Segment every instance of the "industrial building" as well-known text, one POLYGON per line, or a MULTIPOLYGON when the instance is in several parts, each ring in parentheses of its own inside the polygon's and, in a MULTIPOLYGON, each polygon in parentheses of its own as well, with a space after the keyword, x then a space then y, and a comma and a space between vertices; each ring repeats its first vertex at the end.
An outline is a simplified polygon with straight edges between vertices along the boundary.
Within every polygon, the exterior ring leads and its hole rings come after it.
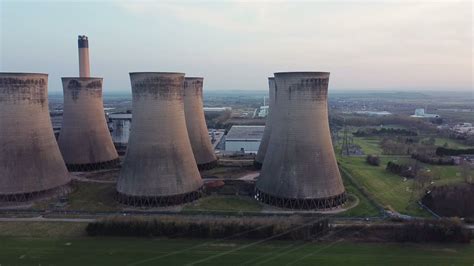
POLYGON ((131 129, 132 117, 132 113, 116 113, 110 114, 108 116, 109 123, 109 127, 111 131, 112 140, 116 149, 119 154, 125 154, 126 149, 131 129))
POLYGON ((200 195, 200 189, 203 184, 193 153, 186 127, 183 98, 184 94, 184 73, 147 72, 130 73, 133 101, 133 122, 125 159, 117 183, 118 200, 125 204, 136 206, 158 206, 179 204, 197 199, 200 195))
POLYGON ((256 184, 256 198, 264 203, 281 207, 295 209, 330 209, 339 207, 346 202, 346 194, 333 149, 329 128, 327 99, 329 78, 329 72, 282 72, 274 74, 276 87, 275 96, 275 111, 272 115, 272 130, 264 162, 256 184))
POLYGON ((38 196, 62 194, 69 191, 68 184, 71 180, 58 147, 54 134, 49 114, 48 101, 48 74, 21 73, 0 73, 0 148, 0 201, 26 201, 38 196))
POLYGON ((424 108, 417 108, 419 109, 415 109, 415 111, 414 115, 411 115, 411 117, 418 118, 437 118, 441 117, 437 114, 432 114, 426 113, 424 108))
POLYGON ((219 113, 228 111, 232 111, 232 108, 230 107, 203 107, 203 109, 205 113, 206 114, 219 113))
POLYGON ((257 153, 264 133, 265 126, 236 125, 231 127, 228 133, 225 137, 225 152, 229 153, 233 153, 237 152, 242 153, 257 153))
POLYGON ((184 106, 186 125, 192 149, 197 165, 200 170, 213 168, 217 166, 217 160, 207 129, 203 107, 203 78, 195 77, 186 77, 184 81, 184 106))
MULTIPOLYGON (((133 115, 130 113, 114 113, 108 115, 109 126, 111 133, 113 142, 119 154, 124 154, 126 150, 131 130, 132 120, 133 115)), ((212 144, 213 150, 221 146, 220 144, 225 142, 221 140, 223 136, 223 131, 214 129, 208 129, 207 133, 209 140, 212 144)))
POLYGON ((265 118, 269 115, 270 109, 271 108, 267 105, 263 105, 265 106, 260 106, 259 111, 258 109, 257 117, 261 118, 265 118))
MULTIPOLYGON (((267 115, 263 136, 254 162, 254 166, 259 169, 260 169, 263 163, 267 149, 269 140, 270 138, 272 123, 272 114, 270 113, 268 117, 267 115)), ((275 84, 273 76, 268 78, 269 88, 269 111, 271 112, 273 108, 274 110, 275 96, 275 84)))
POLYGON ((80 77, 72 77, 62 78, 64 97, 64 105, 62 125, 58 141, 61 152, 68 169, 71 171, 88 171, 114 167, 119 163, 118 155, 112 141, 105 117, 102 96, 102 78, 93 78, 89 76, 90 72, 88 54, 88 40, 86 36, 79 36, 78 44, 79 48, 79 61, 80 77))

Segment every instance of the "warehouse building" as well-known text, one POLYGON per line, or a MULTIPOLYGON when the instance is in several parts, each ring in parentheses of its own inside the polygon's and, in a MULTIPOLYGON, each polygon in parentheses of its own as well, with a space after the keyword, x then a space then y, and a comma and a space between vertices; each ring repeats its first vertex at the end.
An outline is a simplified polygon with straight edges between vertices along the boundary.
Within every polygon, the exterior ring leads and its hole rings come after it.
POLYGON ((228 133, 225 137, 225 152, 233 152, 256 153, 258 151, 263 134, 265 126, 257 126, 241 125, 237 126, 235 125, 231 127, 228 133))
POLYGON ((125 154, 126 149, 130 133, 132 120, 132 114, 128 113, 115 113, 113 114, 109 114, 108 119, 109 117, 109 126, 111 130, 111 134, 113 142, 119 154, 125 154))

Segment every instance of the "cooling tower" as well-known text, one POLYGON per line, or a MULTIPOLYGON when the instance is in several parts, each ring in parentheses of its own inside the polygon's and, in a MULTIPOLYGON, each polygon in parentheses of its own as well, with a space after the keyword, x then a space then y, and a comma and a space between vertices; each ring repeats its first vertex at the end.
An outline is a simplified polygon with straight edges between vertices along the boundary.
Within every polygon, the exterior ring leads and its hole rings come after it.
POLYGON ((66 185, 70 182, 70 178, 61 155, 54 135, 49 113, 47 93, 48 79, 47 74, 7 73, 0 73, 0 200, 7 201, 25 201, 37 196, 68 192, 66 185))
POLYGON ((201 170, 214 168, 217 164, 217 158, 210 140, 203 110, 203 94, 202 90, 203 86, 203 78, 198 78, 191 77, 185 78, 184 85, 184 105, 186 124, 189 137, 195 160, 199 169, 201 170))
POLYGON ((60 149, 67 167, 71 171, 89 171, 115 167, 119 162, 118 156, 109 131, 105 117, 102 98, 102 78, 62 78, 64 97, 64 106, 62 126, 58 141, 60 149))
POLYGON ((126 155, 117 184, 118 200, 123 203, 136 206, 157 206, 178 204, 191 201, 198 198, 203 184, 193 154, 186 126, 184 107, 184 73, 145 72, 143 73, 130 73, 133 99, 133 121, 126 155))
POLYGON ((328 209, 335 208, 345 203, 346 199, 345 191, 336 160, 331 140, 328 119, 327 95, 328 91, 329 73, 325 72, 285 72, 283 73, 275 73, 275 107, 272 120, 272 131, 261 173, 256 185, 256 196, 261 202, 282 207, 296 209, 328 209))
POLYGON ((261 168, 264 160, 270 138, 271 131, 272 127, 272 113, 274 108, 275 96, 275 82, 273 77, 269 77, 268 79, 269 87, 269 112, 266 119, 265 127, 262 139, 254 162, 254 166, 259 169, 261 168))

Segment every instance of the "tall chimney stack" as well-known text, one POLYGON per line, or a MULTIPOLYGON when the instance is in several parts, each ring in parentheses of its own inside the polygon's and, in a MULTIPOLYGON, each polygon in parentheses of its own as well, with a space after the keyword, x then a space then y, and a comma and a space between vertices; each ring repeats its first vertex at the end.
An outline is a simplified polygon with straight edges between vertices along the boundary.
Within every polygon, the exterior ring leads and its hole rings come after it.
POLYGON ((82 77, 90 77, 90 73, 89 54, 88 41, 88 37, 84 35, 79 35, 78 38, 79 61, 79 76, 82 77))

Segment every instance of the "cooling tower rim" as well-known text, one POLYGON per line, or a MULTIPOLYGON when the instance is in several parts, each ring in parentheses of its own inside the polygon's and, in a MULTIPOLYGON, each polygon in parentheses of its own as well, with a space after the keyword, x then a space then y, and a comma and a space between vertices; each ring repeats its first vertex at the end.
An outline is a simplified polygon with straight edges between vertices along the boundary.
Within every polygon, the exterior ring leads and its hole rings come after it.
POLYGON ((274 77, 268 77, 269 80, 274 80, 276 78, 274 77))
POLYGON ((275 77, 280 76, 296 76, 303 75, 316 76, 320 76, 329 77, 330 73, 331 72, 325 72, 307 71, 300 71, 296 72, 275 72, 274 75, 275 77))
POLYGON ((129 74, 130 76, 135 75, 145 74, 162 75, 182 76, 185 76, 185 73, 179 72, 129 72, 129 74))
POLYGON ((62 80, 103 80, 103 78, 101 77, 61 77, 62 80))
POLYGON ((185 77, 185 80, 202 80, 205 78, 203 77, 185 77))
POLYGON ((21 72, 0 72, 0 76, 27 76, 34 75, 43 76, 47 76, 50 74, 44 73, 37 73, 21 72))

